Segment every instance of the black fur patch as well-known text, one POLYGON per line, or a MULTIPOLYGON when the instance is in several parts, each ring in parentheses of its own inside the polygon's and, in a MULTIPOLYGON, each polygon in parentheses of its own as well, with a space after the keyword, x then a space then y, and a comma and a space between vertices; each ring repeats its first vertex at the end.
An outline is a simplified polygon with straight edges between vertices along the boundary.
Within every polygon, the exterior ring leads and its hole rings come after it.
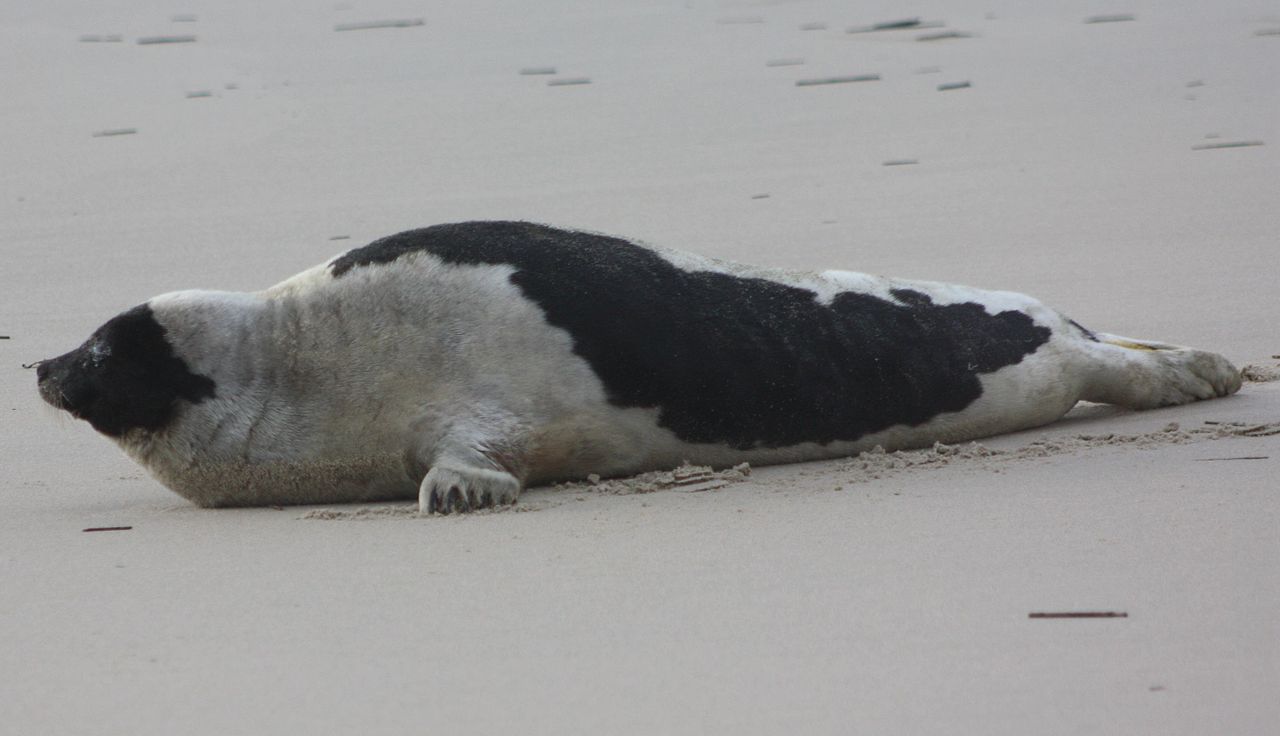
POLYGON ((1007 311, 992 315, 976 302, 938 306, 926 295, 910 290, 894 291, 895 302, 855 292, 840 292, 829 306, 818 303, 813 292, 767 280, 679 269, 649 250, 617 238, 515 222, 476 222, 437 226, 393 235, 347 253, 330 263, 335 278, 357 267, 391 262, 407 254, 424 251, 452 264, 510 264, 517 270, 510 279, 545 312, 547 321, 571 334, 577 354, 589 363, 617 407, 659 407, 661 424, 687 442, 722 443, 741 449, 850 440, 897 425, 919 425, 942 413, 961 411, 982 394, 978 375, 1016 364, 1048 341, 1051 332, 1021 312, 1007 311))
POLYGON ((132 429, 158 430, 169 422, 179 399, 197 403, 215 395, 215 383, 210 378, 193 373, 182 359, 177 357, 149 306, 144 304, 118 315, 103 325, 81 346, 61 356, 42 362, 37 369, 41 394, 52 404, 90 422, 95 429, 109 436, 119 436, 132 429))

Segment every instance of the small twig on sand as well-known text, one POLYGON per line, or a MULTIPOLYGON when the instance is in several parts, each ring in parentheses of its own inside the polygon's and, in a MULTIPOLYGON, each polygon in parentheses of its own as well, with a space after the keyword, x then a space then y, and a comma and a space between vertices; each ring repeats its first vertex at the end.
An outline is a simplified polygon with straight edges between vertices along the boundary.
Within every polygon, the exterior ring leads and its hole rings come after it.
POLYGON ((924 34, 917 37, 915 41, 922 42, 930 42, 943 40, 972 38, 974 34, 962 31, 945 31, 943 32, 928 34, 924 34))
POLYGON ((197 37, 193 35, 173 35, 171 36, 158 36, 138 38, 136 42, 139 45, 156 45, 163 44, 192 43, 197 41, 197 37))
POLYGON ((924 21, 918 17, 877 23, 866 26, 854 26, 846 29, 846 33, 854 34, 900 30, 913 30, 944 27, 944 23, 940 21, 924 21))
POLYGON ((1280 433, 1280 427, 1275 424, 1262 424, 1244 428, 1238 431, 1239 436, 1256 437, 1272 436, 1280 433))
POLYGON ((1087 17, 1083 22, 1086 24, 1095 24, 1134 21, 1136 16, 1129 14, 1110 14, 1108 15, 1098 15, 1087 17))
POLYGON ((1232 142, 1225 142, 1201 144, 1191 146, 1192 150, 1206 150, 1247 147, 1260 146, 1264 145, 1264 141, 1236 141, 1232 142))
POLYGON ((399 19, 335 24, 334 31, 347 31, 377 29, 388 28, 398 28, 422 26, 426 22, 421 18, 414 19, 399 19))
POLYGON ((817 78, 802 79, 795 82, 795 86, 812 86, 875 81, 880 80, 880 74, 867 74, 863 75, 851 75, 817 78))
POLYGON ((1104 611, 1084 611, 1082 612, 1033 612, 1028 614, 1028 618, 1037 619, 1080 618, 1128 618, 1127 612, 1104 611))

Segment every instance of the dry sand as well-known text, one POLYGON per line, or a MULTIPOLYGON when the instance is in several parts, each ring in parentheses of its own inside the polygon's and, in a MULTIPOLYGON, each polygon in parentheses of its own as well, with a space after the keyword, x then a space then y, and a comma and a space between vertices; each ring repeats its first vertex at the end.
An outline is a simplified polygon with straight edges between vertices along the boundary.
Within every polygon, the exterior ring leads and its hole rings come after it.
POLYGON ((74 0, 11 8, 0 21, 0 243, 0 410, 5 513, 0 521, 0 731, 11 733, 696 733, 1269 734, 1280 720, 1280 504, 1276 489, 1280 375, 1276 178, 1280 165, 1280 18, 1273 3, 988 3, 686 2, 268 3, 105 4, 74 0), (69 349, 105 318, 156 293, 181 288, 257 289, 350 246, 403 228, 463 218, 521 218, 594 229, 769 266, 844 268, 1029 291, 1096 329, 1205 347, 1254 366, 1244 390, 1230 399, 1141 414, 1085 405, 1055 426, 963 446, 811 464, 530 490, 515 511, 422 520, 406 508, 196 510, 158 485, 88 428, 45 411, 22 364, 69 349), (1125 612, 1126 617, 1044 620, 1029 613, 1125 612), (920 27, 845 33, 919 15, 920 27))

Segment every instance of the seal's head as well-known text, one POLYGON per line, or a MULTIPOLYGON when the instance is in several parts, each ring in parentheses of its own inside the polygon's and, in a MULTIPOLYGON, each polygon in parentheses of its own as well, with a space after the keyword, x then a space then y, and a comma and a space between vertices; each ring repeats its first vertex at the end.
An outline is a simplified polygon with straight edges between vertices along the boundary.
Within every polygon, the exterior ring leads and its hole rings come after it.
POLYGON ((46 402, 90 423, 96 430, 109 437, 120 438, 132 430, 157 431, 163 429, 173 418, 181 402, 198 403, 215 395, 215 383, 210 378, 193 373, 187 364, 178 356, 149 305, 145 304, 122 313, 101 326, 79 347, 63 355, 40 362, 37 367, 39 392, 46 402))

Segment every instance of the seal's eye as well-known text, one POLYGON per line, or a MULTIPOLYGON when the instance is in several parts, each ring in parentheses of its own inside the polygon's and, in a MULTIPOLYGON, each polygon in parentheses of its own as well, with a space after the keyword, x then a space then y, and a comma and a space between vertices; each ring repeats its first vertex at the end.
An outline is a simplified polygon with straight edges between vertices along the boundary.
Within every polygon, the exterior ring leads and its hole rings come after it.
POLYGON ((101 368, 107 358, 111 356, 112 352, 110 346, 105 344, 103 340, 99 339, 94 341, 88 346, 87 355, 90 364, 96 368, 101 368))

